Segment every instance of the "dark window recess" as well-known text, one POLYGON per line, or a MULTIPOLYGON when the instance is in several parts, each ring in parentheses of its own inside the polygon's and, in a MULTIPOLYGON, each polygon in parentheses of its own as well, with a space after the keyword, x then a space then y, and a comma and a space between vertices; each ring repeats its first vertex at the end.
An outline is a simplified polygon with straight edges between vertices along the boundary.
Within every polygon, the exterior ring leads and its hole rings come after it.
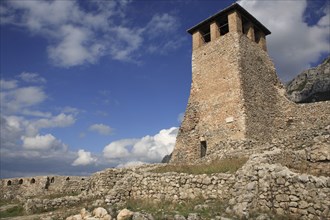
POLYGON ((255 27, 255 42, 258 43, 259 43, 259 42, 261 38, 261 33, 259 29, 258 31, 255 27))
POLYGON ((247 19, 245 19, 242 15, 242 25, 243 29, 242 27, 243 31, 243 34, 246 35, 247 35, 249 28, 249 23, 247 19))
POLYGON ((10 186, 12 183, 10 179, 7 183, 7 186, 10 186))
POLYGON ((45 186, 45 189, 48 190, 50 183, 50 178, 48 176, 47 178, 45 186))
POLYGON ((205 157, 207 149, 207 145, 206 141, 201 141, 201 158, 204 157, 205 157))
POLYGON ((210 26, 208 25, 200 29, 200 32, 202 36, 202 38, 205 44, 206 43, 207 43, 211 41, 210 30, 210 26))
POLYGON ((66 181, 69 181, 71 179, 68 177, 67 176, 66 181))
POLYGON ((35 179, 33 177, 30 182, 32 184, 36 183, 35 182, 35 179))
POLYGON ((50 181, 50 183, 54 183, 55 180, 53 176, 50 181))
POLYGON ((20 179, 18 183, 21 184, 23 184, 23 179, 20 179))
POLYGON ((227 16, 223 16, 225 17, 218 18, 216 21, 219 28, 219 32, 221 36, 227 34, 229 31, 228 21, 228 17, 227 16))

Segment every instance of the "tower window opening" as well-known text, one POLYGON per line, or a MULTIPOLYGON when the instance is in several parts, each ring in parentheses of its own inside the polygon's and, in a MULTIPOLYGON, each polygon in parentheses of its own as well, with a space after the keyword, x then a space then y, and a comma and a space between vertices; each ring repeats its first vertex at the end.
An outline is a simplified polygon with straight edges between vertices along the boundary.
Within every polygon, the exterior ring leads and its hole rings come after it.
POLYGON ((228 17, 229 16, 225 16, 218 18, 216 21, 219 28, 220 37, 221 36, 227 34, 229 32, 228 17))
POLYGON ((250 25, 249 22, 245 17, 241 16, 242 20, 242 24, 243 34, 246 35, 247 35, 247 34, 249 30, 250 25))
POLYGON ((20 179, 18 183, 21 184, 23 184, 23 179, 20 179))
POLYGON ((261 38, 261 34, 260 30, 255 29, 255 42, 258 43, 259 43, 259 42, 261 38))
POLYGON ((200 30, 201 35, 204 42, 205 43, 207 43, 211 41, 210 28, 210 26, 208 25, 206 26, 200 30))
POLYGON ((200 154, 201 158, 205 157, 207 149, 207 145, 206 141, 201 141, 200 143, 201 145, 200 146, 201 150, 200 148, 201 156, 200 154))
POLYGON ((31 184, 34 184, 35 183, 35 179, 33 177, 30 181, 31 184))
POLYGON ((10 186, 12 184, 11 180, 8 180, 7 185, 8 186, 10 186))

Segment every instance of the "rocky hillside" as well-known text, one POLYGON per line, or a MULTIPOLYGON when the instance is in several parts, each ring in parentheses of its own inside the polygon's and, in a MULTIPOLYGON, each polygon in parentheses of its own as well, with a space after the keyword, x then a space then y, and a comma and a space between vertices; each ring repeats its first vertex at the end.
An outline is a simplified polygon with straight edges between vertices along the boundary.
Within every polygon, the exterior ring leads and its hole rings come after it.
POLYGON ((311 68, 302 72, 295 78, 287 84, 286 89, 287 93, 287 97, 294 102, 299 103, 305 103, 321 101, 330 100, 330 57, 326 58, 322 64, 314 68, 311 68))

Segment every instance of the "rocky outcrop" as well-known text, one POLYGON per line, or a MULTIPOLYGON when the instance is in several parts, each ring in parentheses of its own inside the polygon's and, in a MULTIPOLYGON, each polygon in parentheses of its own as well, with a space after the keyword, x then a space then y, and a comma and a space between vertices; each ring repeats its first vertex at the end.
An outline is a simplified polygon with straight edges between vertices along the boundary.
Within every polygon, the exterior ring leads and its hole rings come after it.
POLYGON ((330 100, 330 57, 328 57, 323 63, 316 67, 306 70, 301 73, 289 83, 286 87, 287 97, 294 102, 299 103, 305 103, 321 101, 330 100))
POLYGON ((161 163, 169 163, 171 159, 172 155, 173 154, 168 154, 170 155, 165 155, 162 160, 161 163))

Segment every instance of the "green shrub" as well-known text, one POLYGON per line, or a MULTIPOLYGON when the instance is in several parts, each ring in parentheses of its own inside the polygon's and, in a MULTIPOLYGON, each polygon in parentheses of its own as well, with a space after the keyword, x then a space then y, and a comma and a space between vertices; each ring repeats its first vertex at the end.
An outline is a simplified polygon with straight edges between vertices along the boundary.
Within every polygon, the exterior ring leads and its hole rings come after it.
POLYGON ((14 206, 4 210, 0 212, 0 218, 12 217, 19 216, 25 215, 24 214, 24 210, 22 206, 20 205, 16 205, 18 206, 14 206))

